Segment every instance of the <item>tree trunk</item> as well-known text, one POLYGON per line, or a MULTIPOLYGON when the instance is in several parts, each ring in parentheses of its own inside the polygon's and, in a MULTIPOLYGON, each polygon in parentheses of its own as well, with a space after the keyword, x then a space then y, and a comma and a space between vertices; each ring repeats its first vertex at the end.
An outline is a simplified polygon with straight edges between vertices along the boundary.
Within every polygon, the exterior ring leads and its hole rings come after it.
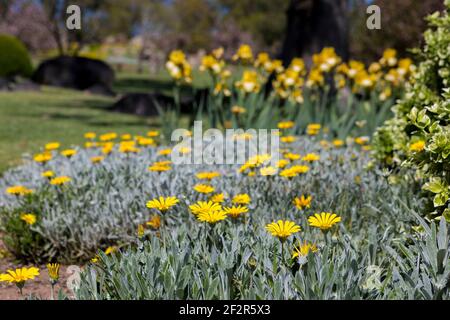
POLYGON ((349 49, 349 43, 348 0, 292 0, 287 11, 287 29, 281 56, 285 64, 289 64, 293 57, 307 57, 322 50, 325 47, 334 47, 339 55, 345 59, 348 59, 349 49))

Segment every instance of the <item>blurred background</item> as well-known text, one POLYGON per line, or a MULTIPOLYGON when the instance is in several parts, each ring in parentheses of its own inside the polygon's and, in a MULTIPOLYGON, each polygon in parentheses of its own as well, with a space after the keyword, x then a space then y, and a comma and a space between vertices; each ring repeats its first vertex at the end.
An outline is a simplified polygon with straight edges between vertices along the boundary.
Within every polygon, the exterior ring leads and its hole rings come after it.
POLYGON ((306 42, 321 44, 321 37, 332 43, 337 33, 342 40, 341 51, 347 51, 352 58, 367 60, 378 58, 386 47, 396 48, 403 56, 409 48, 419 46, 426 24, 423 17, 444 7, 442 0, 375 0, 337 0, 333 1, 315 0, 121 0, 81 0, 77 1, 43 0, 1 0, 0 5, 0 32, 15 36, 22 41, 36 60, 60 54, 78 55, 105 59, 118 68, 128 68, 134 71, 148 70, 155 72, 162 68, 169 52, 174 49, 180 49, 192 55, 192 59, 222 45, 230 56, 241 43, 248 43, 257 51, 266 51, 273 55, 309 54, 308 50, 320 51, 306 42), (66 30, 65 23, 67 18, 66 9, 71 4, 78 4, 82 9, 82 29, 75 32, 66 30), (368 4, 377 4, 382 10, 382 29, 374 31, 366 29, 367 11, 368 4), (293 40, 292 33, 303 35, 304 52, 295 52, 295 44, 283 42, 293 40))
MULTIPOLYGON (((281 59, 286 67, 294 57, 303 57, 307 63, 312 55, 327 47, 333 47, 343 60, 356 59, 368 64, 380 58, 386 48, 394 48, 402 58, 411 56, 409 49, 421 46, 423 33, 426 28, 425 16, 443 8, 442 0, 244 0, 82 0, 75 1, 55 0, 0 0, 0 57, 0 172, 18 162, 23 152, 35 152, 42 144, 55 139, 66 145, 83 142, 82 133, 88 131, 111 131, 134 134, 162 125, 157 117, 139 117, 135 107, 124 114, 110 113, 108 108, 124 95, 132 93, 154 92, 170 96, 175 85, 165 67, 170 51, 177 49, 182 50, 193 69, 193 87, 198 88, 207 87, 208 78, 196 72, 204 55, 222 46, 224 59, 230 59, 242 44, 249 44, 255 53, 266 52, 273 58, 281 59), (70 4, 78 4, 82 10, 82 30, 66 30, 67 8, 70 4), (382 30, 368 30, 366 26, 367 15, 366 10, 371 3, 381 7, 382 30), (88 58, 105 63, 86 66, 73 65, 71 60, 54 60, 50 66, 42 63, 61 56, 88 58), (69 69, 86 70, 81 81, 65 80, 69 69), (20 65, 11 72, 11 65, 20 65), (26 58, 19 59, 23 52, 26 58)), ((131 100, 130 104, 137 104, 141 101, 131 100)))

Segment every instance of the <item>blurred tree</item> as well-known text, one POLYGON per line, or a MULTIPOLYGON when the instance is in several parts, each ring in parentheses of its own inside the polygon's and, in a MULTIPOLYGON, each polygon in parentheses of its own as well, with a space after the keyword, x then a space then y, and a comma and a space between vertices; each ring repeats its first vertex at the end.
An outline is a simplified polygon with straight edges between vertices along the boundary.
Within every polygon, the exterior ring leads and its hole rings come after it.
POLYGON ((285 34, 286 24, 286 19, 285 10, 288 8, 289 0, 260 0, 256 1, 252 0, 217 0, 218 11, 222 16, 225 23, 231 19, 243 32, 249 33, 261 46, 272 48, 276 50, 280 46, 285 34))
POLYGON ((443 0, 375 0, 372 2, 381 8, 381 14, 382 26, 381 30, 368 30, 366 26, 367 13, 366 15, 367 1, 360 0, 351 12, 351 53, 355 58, 371 61, 379 58, 382 54, 385 48, 390 47, 397 49, 401 55, 407 55, 407 49, 420 46, 421 42, 423 38, 422 34, 426 27, 425 17, 429 14, 444 9, 443 0))
POLYGON ((32 53, 41 52, 55 48, 56 44, 47 27, 50 24, 45 13, 39 5, 30 1, 24 0, 0 0, 0 33, 9 34, 14 36, 20 39, 32 53))
POLYGON ((187 36, 186 50, 193 52, 198 50, 200 48, 209 48, 211 43, 211 34, 216 18, 216 12, 211 4, 208 0, 173 0, 173 15, 174 31, 177 33, 183 33, 187 36))
POLYGON ((286 35, 281 56, 285 63, 287 63, 296 56, 301 57, 309 56, 320 51, 323 47, 330 46, 334 47, 337 53, 345 59, 348 57, 348 50, 349 44, 348 40, 349 28, 349 22, 348 15, 350 2, 347 0, 291 0, 287 13, 287 26, 286 35))

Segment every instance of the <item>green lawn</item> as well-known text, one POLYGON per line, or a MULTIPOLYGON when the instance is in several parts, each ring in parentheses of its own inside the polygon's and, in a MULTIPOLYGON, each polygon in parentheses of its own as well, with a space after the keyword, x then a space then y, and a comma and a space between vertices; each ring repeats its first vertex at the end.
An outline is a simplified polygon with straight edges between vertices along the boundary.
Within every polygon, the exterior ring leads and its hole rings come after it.
MULTIPOLYGON (((46 143, 50 141, 58 141, 65 147, 84 142, 83 133, 88 131, 103 132, 114 131, 120 133, 141 134, 160 125, 157 118, 146 118, 116 113, 104 109, 112 104, 117 99, 88 94, 83 92, 56 88, 44 87, 38 92, 0 92, 0 173, 12 166, 19 164, 24 153, 35 153, 46 143)), ((128 73, 117 73, 114 89, 118 94, 136 92, 147 92, 156 91, 171 94, 174 83, 165 71, 157 75, 128 73)), ((203 73, 194 72, 194 87, 206 87, 209 80, 208 76, 203 73)), ((191 90, 187 86, 185 90, 191 90)))
POLYGON ((87 131, 103 132, 114 131, 120 133, 129 133, 133 134, 144 133, 151 128, 158 125, 157 120, 110 112, 104 109, 115 101, 112 99, 80 92, 55 88, 43 87, 40 92, 0 92, 0 172, 20 162, 22 153, 35 153, 41 146, 50 141, 60 141, 64 147, 84 142, 83 133, 87 131))

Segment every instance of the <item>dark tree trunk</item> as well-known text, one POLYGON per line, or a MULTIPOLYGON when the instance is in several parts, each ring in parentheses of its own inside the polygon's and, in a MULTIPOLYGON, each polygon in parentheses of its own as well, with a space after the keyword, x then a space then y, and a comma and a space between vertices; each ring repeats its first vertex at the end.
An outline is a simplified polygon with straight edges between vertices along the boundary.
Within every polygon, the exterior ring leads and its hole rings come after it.
POLYGON ((287 17, 288 23, 283 47, 281 57, 287 65, 293 57, 305 57, 318 52, 325 47, 330 46, 334 47, 339 55, 347 60, 349 51, 348 36, 349 31, 348 12, 348 0, 292 0, 287 11, 287 17))

